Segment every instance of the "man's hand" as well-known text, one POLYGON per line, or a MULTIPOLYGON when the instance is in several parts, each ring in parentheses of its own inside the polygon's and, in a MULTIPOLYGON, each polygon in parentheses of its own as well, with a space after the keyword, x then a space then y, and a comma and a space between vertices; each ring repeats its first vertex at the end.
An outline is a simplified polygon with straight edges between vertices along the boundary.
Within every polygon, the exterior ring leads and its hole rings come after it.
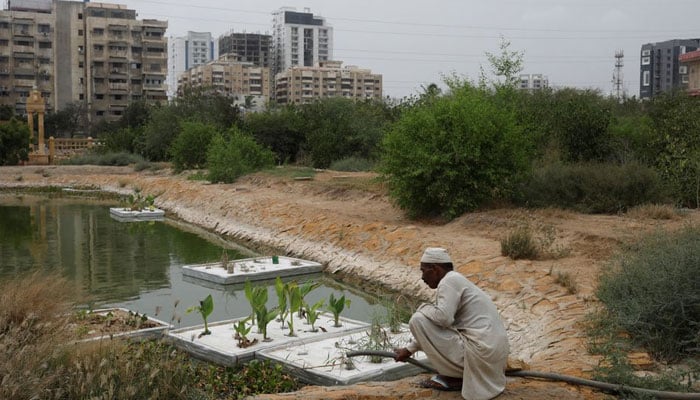
POLYGON ((394 358, 396 362, 406 362, 406 360, 413 354, 406 348, 396 348, 398 349, 394 349, 394 358))

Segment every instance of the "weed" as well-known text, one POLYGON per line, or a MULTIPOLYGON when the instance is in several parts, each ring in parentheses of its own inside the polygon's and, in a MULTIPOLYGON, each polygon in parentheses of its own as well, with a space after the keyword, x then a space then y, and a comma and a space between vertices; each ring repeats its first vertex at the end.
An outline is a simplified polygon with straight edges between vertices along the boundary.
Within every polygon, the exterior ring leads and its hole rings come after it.
POLYGON ((23 176, 21 175, 19 175, 15 177, 15 181, 20 182, 24 180, 23 176))
POLYGON ((505 238, 501 240, 501 253, 503 256, 507 256, 513 259, 535 259, 539 254, 539 250, 536 242, 529 228, 527 227, 520 227, 509 233, 505 238))
POLYGON ((550 268, 548 275, 554 276, 554 281, 558 284, 567 289, 569 294, 575 294, 579 291, 576 283, 574 279, 570 273, 558 271, 554 275, 553 267, 550 268))
POLYGON ((674 207, 670 205, 658 204, 646 204, 642 205, 636 206, 628 210, 627 215, 628 217, 638 219, 674 220, 679 218, 678 210, 674 207))
POLYGON ((197 171, 193 173, 192 173, 187 176, 187 180, 198 181, 207 181, 208 178, 206 172, 202 171, 197 171))

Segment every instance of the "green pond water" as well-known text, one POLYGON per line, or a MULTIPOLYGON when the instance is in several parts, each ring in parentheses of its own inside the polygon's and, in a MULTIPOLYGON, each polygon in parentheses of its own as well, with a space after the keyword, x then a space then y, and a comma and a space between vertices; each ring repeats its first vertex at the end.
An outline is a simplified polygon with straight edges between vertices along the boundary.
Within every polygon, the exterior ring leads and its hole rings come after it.
MULTIPOLYGON (((251 312, 241 285, 221 286, 182 276, 182 265, 210 262, 221 260, 223 251, 227 252, 229 260, 254 256, 252 252, 200 229, 171 220, 144 222, 119 222, 109 216, 109 207, 119 206, 116 202, 78 197, 0 194, 0 279, 5 281, 30 271, 56 271, 79 284, 86 296, 86 304, 95 308, 119 306, 150 315, 179 327, 201 324, 201 318, 197 313, 187 314, 185 310, 211 294, 214 300, 214 311, 209 318, 210 322, 245 316, 251 312)), ((354 289, 336 282, 319 274, 289 278, 301 283, 311 280, 320 281, 322 285, 307 296, 307 302, 311 304, 334 293, 337 297, 342 293, 351 300, 351 307, 343 312, 343 316, 368 322, 378 315, 385 315, 386 311, 380 302, 354 289)), ((269 307, 276 305, 276 296, 273 285, 268 281, 269 307)))

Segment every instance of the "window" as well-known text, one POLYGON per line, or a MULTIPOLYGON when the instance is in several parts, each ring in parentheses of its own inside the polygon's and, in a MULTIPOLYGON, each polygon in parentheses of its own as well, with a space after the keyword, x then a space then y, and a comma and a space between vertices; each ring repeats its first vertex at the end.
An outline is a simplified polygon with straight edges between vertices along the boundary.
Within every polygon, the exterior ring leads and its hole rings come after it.
POLYGON ((83 19, 83 15, 82 13, 78 13, 78 19, 81 20, 83 19))
POLYGON ((681 81, 683 84, 687 84, 689 81, 689 79, 687 75, 685 75, 681 77, 681 81))
POLYGON ((78 31, 78 36, 83 36, 83 30, 81 29, 79 30, 78 31))
POLYGON ((687 66, 680 66, 679 69, 679 73, 682 74, 687 74, 687 66))
POLYGON ((641 61, 641 65, 649 65, 650 63, 650 57, 648 56, 644 57, 642 57, 641 61))
POLYGON ((650 84, 650 71, 643 71, 642 81, 642 85, 645 86, 649 86, 650 84))
POLYGON ((84 100, 84 94, 80 93, 82 94, 79 94, 79 100, 84 100))
POLYGON ((82 61, 80 61, 78 67, 80 68, 84 68, 84 62, 82 61))

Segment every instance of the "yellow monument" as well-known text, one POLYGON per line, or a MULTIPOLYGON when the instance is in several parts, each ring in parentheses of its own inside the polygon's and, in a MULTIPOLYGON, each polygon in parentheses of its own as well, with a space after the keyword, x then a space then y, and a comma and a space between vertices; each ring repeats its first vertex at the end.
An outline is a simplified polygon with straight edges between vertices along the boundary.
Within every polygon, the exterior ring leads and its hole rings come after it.
POLYGON ((45 102, 40 93, 35 86, 27 100, 26 107, 28 122, 30 133, 30 152, 29 159, 30 163, 44 164, 48 164, 48 155, 45 150, 44 137, 44 126, 45 102), (33 145, 34 129, 34 115, 36 112, 38 116, 38 143, 36 149, 33 145))

